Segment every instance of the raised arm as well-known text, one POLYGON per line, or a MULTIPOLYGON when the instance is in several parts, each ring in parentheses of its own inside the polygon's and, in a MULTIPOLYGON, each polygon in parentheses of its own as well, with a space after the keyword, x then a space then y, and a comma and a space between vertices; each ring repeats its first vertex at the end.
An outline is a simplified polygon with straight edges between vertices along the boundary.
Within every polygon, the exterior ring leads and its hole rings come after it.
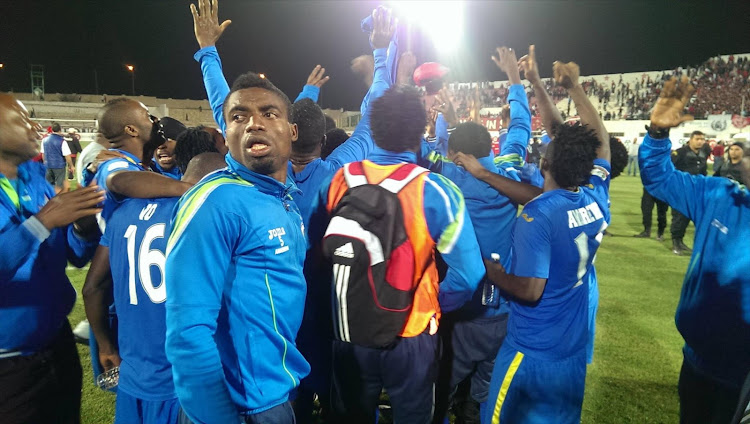
POLYGON ((194 4, 189 5, 193 16, 195 37, 200 47, 199 51, 195 53, 194 59, 200 63, 204 84, 215 121, 223 132, 227 128, 223 115, 223 103, 230 90, 223 72, 221 62, 215 44, 229 25, 231 24, 231 20, 226 20, 219 25, 218 20, 218 0, 199 0, 199 7, 197 11, 194 4))
POLYGON ((107 189, 123 197, 134 198, 180 197, 193 185, 164 176, 154 172, 140 171, 121 171, 110 174, 107 178, 107 189))
POLYGON ((704 209, 704 197, 709 186, 729 183, 724 180, 691 175, 687 173, 676 170, 670 158, 671 154, 671 142, 668 137, 669 129, 694 118, 689 115, 683 115, 683 109, 695 89, 684 76, 679 85, 675 77, 665 83, 664 87, 651 115, 651 124, 639 150, 639 163, 643 184, 647 191, 657 198, 666 202, 672 207, 687 216, 693 221, 700 222, 699 215, 704 209))
POLYGON ((601 144, 597 152, 598 158, 610 161, 611 157, 609 141, 609 135, 597 111, 586 94, 579 82, 580 69, 578 65, 574 62, 565 63, 555 62, 553 66, 554 79, 560 85, 567 89, 570 96, 574 102, 580 118, 581 123, 594 130, 601 144))
POLYGON ((396 21, 391 15, 390 10, 379 8, 374 15, 374 29, 369 40, 374 50, 373 53, 375 62, 373 83, 363 101, 362 109, 364 112, 357 126, 349 139, 337 148, 325 159, 339 167, 346 163, 358 161, 365 159, 374 146, 371 134, 369 114, 366 110, 366 102, 371 102, 382 96, 391 85, 387 68, 387 58, 388 52, 387 48, 396 28, 396 21))
POLYGON ((319 98, 320 90, 323 85, 329 81, 330 77, 325 75, 325 68, 321 67, 321 65, 316 65, 309 75, 303 89, 294 101, 295 103, 301 99, 308 98, 317 103, 319 98))
POLYGON ((519 61, 519 68, 524 71, 525 78, 531 83, 533 87, 539 113, 543 124, 548 133, 552 134, 555 126, 563 123, 562 116, 547 92, 541 79, 539 76, 538 67, 535 55, 535 45, 530 45, 528 55, 523 56, 519 61))
POLYGON ((495 160, 495 165, 501 169, 512 167, 518 170, 524 165, 528 142, 531 135, 531 117, 526 93, 521 81, 518 63, 515 52, 511 49, 506 47, 501 47, 497 49, 497 55, 491 58, 501 70, 507 74, 510 84, 507 101, 510 107, 510 122, 506 138, 502 145, 500 154, 495 160))

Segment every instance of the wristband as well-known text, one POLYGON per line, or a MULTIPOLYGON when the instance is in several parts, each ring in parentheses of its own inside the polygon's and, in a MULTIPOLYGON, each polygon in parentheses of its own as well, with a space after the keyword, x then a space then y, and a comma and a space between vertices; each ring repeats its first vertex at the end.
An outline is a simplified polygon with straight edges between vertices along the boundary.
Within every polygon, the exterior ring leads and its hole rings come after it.
POLYGON ((645 127, 649 136, 653 139, 665 139, 669 137, 669 128, 660 128, 653 126, 646 125, 645 127))

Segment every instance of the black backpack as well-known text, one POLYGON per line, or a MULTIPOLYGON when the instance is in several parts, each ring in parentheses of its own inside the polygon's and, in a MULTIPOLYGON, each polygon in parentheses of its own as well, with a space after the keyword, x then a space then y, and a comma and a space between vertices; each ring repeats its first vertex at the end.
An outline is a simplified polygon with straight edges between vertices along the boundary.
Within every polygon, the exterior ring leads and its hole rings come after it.
POLYGON ((334 337, 339 340, 370 348, 386 348, 393 345, 399 338, 411 311, 415 290, 414 281, 415 263, 413 247, 407 236, 402 207, 397 193, 426 170, 413 164, 404 164, 379 184, 370 184, 363 170, 361 162, 346 164, 343 171, 348 188, 334 209, 322 243, 324 257, 332 263, 333 277, 331 285, 334 337))

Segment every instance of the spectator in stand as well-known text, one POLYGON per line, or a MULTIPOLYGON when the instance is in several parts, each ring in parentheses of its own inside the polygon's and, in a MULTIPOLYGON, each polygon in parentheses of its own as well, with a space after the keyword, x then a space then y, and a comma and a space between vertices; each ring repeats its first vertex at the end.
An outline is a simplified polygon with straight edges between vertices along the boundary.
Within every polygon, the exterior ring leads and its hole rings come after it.
POLYGON ((725 150, 724 142, 722 140, 718 140, 712 149, 712 153, 714 161, 713 168, 715 172, 721 167, 725 160, 724 156, 725 150))
POLYGON ((627 171, 628 175, 637 176, 638 172, 637 158, 639 145, 637 138, 634 138, 632 142, 627 144, 628 152, 628 160, 627 171), (632 168, 632 174, 630 173, 632 168))
MULTIPOLYGON (((672 152, 672 160, 676 169, 692 175, 707 175, 707 158, 710 152, 705 149, 705 135, 699 131, 693 131, 687 143, 681 147, 672 152)), ((673 246, 673 253, 677 255, 681 255, 686 252, 691 252, 690 248, 684 244, 683 239, 685 232, 690 220, 678 210, 672 208, 672 222, 670 228, 673 246)))
POLYGON ((744 155, 744 143, 740 142, 735 142, 729 147, 728 152, 729 160, 725 162, 717 168, 715 167, 714 176, 726 177, 739 182, 742 182, 742 162, 744 155))
POLYGON ((67 191, 66 185, 67 181, 66 174, 66 167, 69 172, 75 173, 75 167, 71 158, 71 152, 67 142, 66 143, 61 133, 61 124, 54 122, 51 127, 52 131, 42 142, 42 152, 44 155, 44 162, 47 167, 47 181, 55 186, 55 192, 67 191))

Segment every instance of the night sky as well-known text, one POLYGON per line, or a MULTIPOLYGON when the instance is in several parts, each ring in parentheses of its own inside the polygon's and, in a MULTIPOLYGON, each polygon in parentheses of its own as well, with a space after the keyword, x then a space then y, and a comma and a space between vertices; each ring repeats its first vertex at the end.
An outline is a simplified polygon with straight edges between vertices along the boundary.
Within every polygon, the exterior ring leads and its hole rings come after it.
MULTIPOLYGON (((505 79, 489 58, 495 46, 506 45, 524 53, 529 43, 536 43, 542 76, 550 76, 552 60, 578 61, 584 75, 633 71, 659 70, 700 63, 711 55, 750 52, 750 1, 564 1, 529 1, 467 2, 464 43, 458 53, 448 56, 417 36, 413 46, 420 62, 438 60, 452 68, 453 80, 468 81, 505 79)), ((124 64, 136 65, 136 94, 178 98, 205 98, 199 67, 192 57, 198 47, 193 32, 188 0, 54 0, 0 0, 0 61, 6 66, 0 72, 0 90, 30 91, 29 63, 45 65, 46 92, 96 93, 94 69, 98 76, 98 92, 113 95, 130 93, 130 76, 124 64)), ((318 62, 327 68, 331 81, 324 87, 321 100, 323 107, 357 109, 365 88, 348 69, 351 58, 370 52, 366 36, 359 29, 359 21, 380 3, 372 1, 277 1, 221 0, 220 18, 234 21, 217 45, 230 83, 239 74, 248 70, 263 72, 294 99, 309 72, 318 62)), ((450 17, 433 25, 451 26, 450 17)))

